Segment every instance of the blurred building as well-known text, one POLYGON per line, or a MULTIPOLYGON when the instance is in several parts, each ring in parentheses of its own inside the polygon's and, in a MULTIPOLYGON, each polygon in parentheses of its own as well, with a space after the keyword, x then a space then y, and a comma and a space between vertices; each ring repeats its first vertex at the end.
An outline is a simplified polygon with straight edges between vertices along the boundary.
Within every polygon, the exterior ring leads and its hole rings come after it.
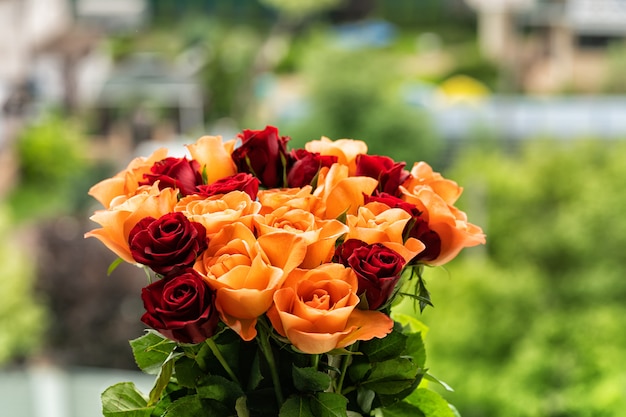
POLYGON ((563 91, 595 92, 604 90, 611 93, 611 77, 615 77, 615 72, 621 72, 618 60, 620 53, 616 48, 623 44, 626 37, 626 1, 620 0, 464 0, 478 12, 480 46, 484 53, 495 61, 500 62, 512 76, 512 81, 517 87, 526 92, 547 93, 563 91))

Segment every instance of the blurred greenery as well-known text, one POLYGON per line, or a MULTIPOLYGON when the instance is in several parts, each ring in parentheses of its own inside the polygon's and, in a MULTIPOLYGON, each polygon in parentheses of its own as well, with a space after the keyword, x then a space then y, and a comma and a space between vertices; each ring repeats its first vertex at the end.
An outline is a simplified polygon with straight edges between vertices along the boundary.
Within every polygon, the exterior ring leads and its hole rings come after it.
POLYGON ((347 49, 333 46, 321 35, 312 38, 310 46, 302 56, 299 71, 306 83, 308 92, 307 110, 304 118, 284 123, 284 131, 293 138, 292 147, 301 147, 306 142, 324 135, 332 139, 351 138, 367 141, 370 154, 386 154, 398 161, 405 161, 410 165, 417 160, 429 160, 436 164, 443 147, 442 139, 436 135, 425 112, 404 102, 401 92, 404 85, 410 78, 403 70, 404 57, 389 49, 347 49))
POLYGON ((444 268, 429 270, 426 275, 436 306, 424 312, 423 319, 431 328, 427 340, 431 371, 454 387, 457 392, 445 394, 464 417, 495 416, 545 417, 618 416, 626 406, 626 368, 620 365, 626 362, 626 288, 624 256, 626 245, 626 222, 621 214, 626 208, 626 164, 626 143, 586 140, 567 143, 530 139, 515 153, 483 148, 460 155, 447 174, 467 187, 462 201, 471 219, 485 228, 489 241, 485 248, 473 248, 444 268))
POLYGON ((23 359, 36 352, 41 347, 41 337, 47 326, 45 310, 40 301, 34 294, 33 287, 35 280, 35 266, 32 258, 36 254, 22 249, 28 247, 29 236, 23 231, 14 229, 5 207, 0 207, 0 234, 2 238, 0 242, 0 275, 2 279, 2 290, 0 294, 0 366, 16 358, 23 359))

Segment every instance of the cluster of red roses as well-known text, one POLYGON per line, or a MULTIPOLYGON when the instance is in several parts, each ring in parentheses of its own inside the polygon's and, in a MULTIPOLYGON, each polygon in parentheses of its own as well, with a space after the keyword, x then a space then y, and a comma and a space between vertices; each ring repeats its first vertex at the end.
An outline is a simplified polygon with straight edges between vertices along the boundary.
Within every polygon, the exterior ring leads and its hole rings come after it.
POLYGON ((306 143, 305 149, 287 150, 288 137, 281 137, 275 127, 268 126, 263 130, 245 130, 234 140, 224 142, 218 136, 205 136, 187 147, 192 159, 168 157, 166 149, 159 149, 148 158, 135 158, 124 171, 93 186, 89 193, 105 206, 90 218, 102 226, 85 234, 99 239, 123 260, 145 266, 157 274, 157 279, 141 291, 146 312, 141 320, 170 339, 183 343, 199 343, 215 334, 220 320, 247 341, 256 337, 257 320, 265 314, 275 331, 304 353, 322 353, 350 345, 356 341, 385 337, 393 327, 387 308, 400 284, 403 271, 418 265, 440 265, 454 258, 462 248, 485 243, 481 229, 467 221, 466 215, 453 205, 463 190, 421 161, 408 171, 405 164, 384 156, 368 155, 365 142, 345 139, 334 141, 324 138, 306 143))

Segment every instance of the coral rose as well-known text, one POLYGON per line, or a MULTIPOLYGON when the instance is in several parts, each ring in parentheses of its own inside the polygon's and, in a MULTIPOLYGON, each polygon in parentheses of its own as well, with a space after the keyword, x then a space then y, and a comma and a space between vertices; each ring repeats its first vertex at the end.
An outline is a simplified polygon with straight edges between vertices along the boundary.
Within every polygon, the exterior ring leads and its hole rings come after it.
POLYGON ((144 178, 144 173, 149 173, 154 163, 167 157, 168 152, 166 148, 160 148, 155 151, 148 158, 140 157, 133 159, 129 164, 126 169, 116 174, 114 177, 106 179, 92 186, 88 193, 98 201, 106 208, 110 208, 114 205, 120 204, 128 198, 136 194, 140 183, 144 178))
POLYGON ((368 177, 353 177, 349 176, 349 170, 347 166, 339 164, 334 164, 329 168, 322 168, 319 175, 318 186, 313 193, 320 198, 326 208, 325 218, 336 218, 347 213, 356 214, 358 207, 364 204, 364 195, 370 195, 376 188, 378 183, 375 179, 368 177))
POLYGON ((261 236, 278 231, 284 231, 296 234, 303 238, 307 245, 307 254, 300 267, 305 268, 312 268, 330 261, 334 253, 335 245, 336 241, 342 236, 348 232, 348 227, 339 221, 334 219, 328 220, 322 220, 317 218, 311 213, 307 211, 299 209, 292 209, 288 207, 281 207, 262 217, 255 218, 255 228, 261 236))
POLYGON ((310 152, 314 153, 318 153, 323 156, 336 156, 338 163, 349 167, 349 175, 352 176, 356 175, 356 157, 360 154, 366 154, 368 149, 367 144, 363 141, 351 139, 341 139, 333 141, 326 137, 321 137, 321 139, 310 141, 305 144, 305 149, 310 152))
POLYGON ((485 243, 485 237, 481 228, 468 222, 466 214, 452 205, 447 204, 443 198, 429 187, 420 187, 413 193, 403 189, 403 200, 413 204, 422 212, 421 216, 427 224, 428 229, 436 233, 440 241, 439 255, 435 258, 423 261, 430 265, 442 265, 453 259, 464 247, 470 247, 485 243))
POLYGON ((417 255, 424 250, 425 245, 417 239, 411 237, 404 239, 404 231, 407 224, 411 219, 411 215, 401 208, 390 208, 385 204, 377 202, 371 202, 359 208, 357 215, 348 215, 346 220, 349 230, 346 239, 355 239, 360 240, 368 244, 380 243, 400 254, 408 263, 417 255))
POLYGON ((134 263, 128 243, 130 233, 134 226, 144 218, 149 217, 158 218, 173 211, 177 201, 177 194, 176 190, 169 188, 160 191, 157 183, 150 188, 107 210, 97 211, 89 218, 103 227, 86 233, 84 237, 94 237, 100 240, 112 251, 127 262, 134 263))
POLYGON ((186 146, 190 153, 192 158, 200 164, 201 172, 205 173, 207 184, 211 184, 220 179, 226 177, 236 174, 237 170, 235 164, 230 155, 234 147, 235 140, 224 142, 220 136, 202 136, 193 144, 186 146))
POLYGON ((271 307, 273 294, 282 284, 290 271, 302 262, 306 253, 306 245, 302 239, 294 234, 282 232, 267 234, 256 239, 253 233, 242 223, 236 223, 225 227, 211 239, 209 247, 199 259, 194 266, 205 278, 211 287, 216 290, 216 307, 219 311, 221 320, 247 341, 252 340, 256 335, 257 318, 266 312, 271 307))
POLYGON ((225 226, 237 221, 243 222, 249 226, 251 225, 253 216, 258 213, 261 207, 260 203, 251 200, 250 196, 246 193, 242 191, 233 191, 226 194, 207 197, 197 195, 193 195, 182 198, 175 207, 175 211, 183 212, 190 220, 203 224, 207 230, 207 234, 210 239, 213 234, 218 232, 225 226))
POLYGON ((456 202, 462 193, 463 189, 454 181, 444 178, 439 172, 434 172, 431 166, 424 161, 415 163, 411 170, 411 176, 401 185, 410 193, 416 193, 420 188, 428 187, 443 199, 447 204, 452 205, 456 202))
POLYGON ((310 270, 296 269, 290 275, 282 288, 274 293, 274 304, 267 314, 277 332, 288 339, 296 348, 305 353, 312 354, 326 353, 336 348, 343 348, 359 340, 369 340, 376 337, 383 338, 392 330, 393 322, 388 316, 378 311, 362 310, 356 309, 360 298, 355 294, 359 287, 354 271, 339 264, 325 264, 310 270))

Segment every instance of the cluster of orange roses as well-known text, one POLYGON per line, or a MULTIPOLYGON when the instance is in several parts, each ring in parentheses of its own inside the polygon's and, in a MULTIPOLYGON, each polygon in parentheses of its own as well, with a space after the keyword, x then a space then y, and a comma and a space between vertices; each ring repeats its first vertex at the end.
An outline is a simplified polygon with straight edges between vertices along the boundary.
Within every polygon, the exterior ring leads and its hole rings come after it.
POLYGON ((236 139, 224 142, 220 136, 204 136, 187 147, 190 158, 169 157, 167 149, 159 149, 147 158, 135 158, 124 171, 91 187, 90 194, 105 207, 90 218, 101 226, 85 234, 98 239, 123 260, 149 268, 157 278, 141 291, 146 311, 141 320, 174 342, 199 343, 213 336, 222 322, 246 341, 256 338, 258 318, 266 316, 274 330, 301 352, 317 354, 348 346, 359 340, 385 337, 393 328, 388 308, 402 283, 402 272, 417 265, 442 265, 456 256, 462 248, 484 243, 485 238, 480 228, 468 222, 465 213, 453 206, 463 190, 454 182, 444 178, 423 161, 410 169, 386 156, 368 155, 366 143, 358 140, 312 140, 303 149, 287 150, 288 137, 280 136, 276 128, 269 126, 262 130, 243 130, 236 139))

